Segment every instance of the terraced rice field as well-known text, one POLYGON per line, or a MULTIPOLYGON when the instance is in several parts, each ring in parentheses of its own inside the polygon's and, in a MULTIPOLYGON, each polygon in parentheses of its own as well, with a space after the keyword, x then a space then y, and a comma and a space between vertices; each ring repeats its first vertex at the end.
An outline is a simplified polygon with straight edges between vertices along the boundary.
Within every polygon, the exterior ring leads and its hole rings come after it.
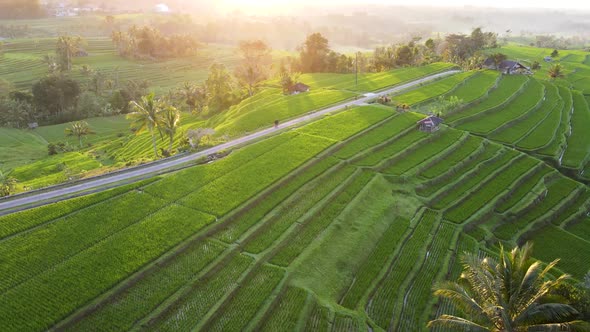
MULTIPOLYGON (((432 134, 419 131, 415 123, 425 115, 409 112, 401 113, 384 106, 365 106, 347 110, 234 151, 220 160, 124 187, 0 217, 0 295, 0 323, 5 331, 37 331, 50 329, 80 331, 98 329, 108 331, 240 331, 244 330, 293 331, 426 331, 426 322, 437 314, 457 312, 450 303, 433 298, 432 284, 460 274, 460 253, 496 250, 487 243, 514 245, 530 239, 539 243, 534 254, 545 262, 561 257, 560 269, 580 279, 590 266, 590 224, 587 214, 590 204, 590 189, 572 173, 569 178, 549 165, 544 158, 558 160, 562 142, 569 159, 576 160, 576 167, 584 167, 586 142, 577 144, 581 131, 569 133, 568 95, 563 88, 531 78, 504 76, 493 90, 497 76, 480 71, 467 79, 484 81, 491 90, 467 89, 465 85, 451 91, 477 102, 449 117, 455 119, 432 134)), ((574 120, 581 121, 589 106, 574 92, 574 120)), ((248 112, 257 112, 254 105, 240 105, 248 112)))

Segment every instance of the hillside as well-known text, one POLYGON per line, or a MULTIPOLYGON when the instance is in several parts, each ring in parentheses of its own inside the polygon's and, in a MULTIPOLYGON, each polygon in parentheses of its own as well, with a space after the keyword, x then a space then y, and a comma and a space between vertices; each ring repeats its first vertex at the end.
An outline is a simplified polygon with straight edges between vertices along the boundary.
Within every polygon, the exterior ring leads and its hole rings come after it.
MULTIPOLYGON (((0 170, 9 171, 18 181, 19 190, 29 190, 64 182, 69 179, 92 176, 110 170, 149 161, 154 158, 149 133, 145 132, 136 135, 129 130, 130 122, 122 115, 109 117, 95 118, 86 121, 95 133, 84 138, 84 148, 79 148, 75 137, 65 138, 64 130, 71 124, 65 124, 39 127, 35 131, 0 128, 0 157, 0 170), (52 156, 47 156, 47 147, 49 143, 64 143, 71 151, 52 156)), ((189 129, 202 128, 212 128, 217 132, 214 139, 202 145, 203 148, 271 126, 275 120, 285 121, 305 114, 358 96, 365 92, 379 90, 413 80, 451 68, 452 64, 442 63, 433 64, 416 68, 404 68, 382 73, 370 73, 361 75, 357 86, 353 74, 311 74, 303 75, 302 80, 311 86, 311 92, 302 94, 285 96, 274 81, 269 81, 261 91, 230 109, 208 119, 183 112, 173 148, 178 148, 189 129)), ((163 148, 167 146, 167 140, 158 138, 158 147, 163 148)))
POLYGON ((53 327, 71 331, 103 330, 214 331, 262 330, 348 331, 425 330, 425 323, 439 312, 449 313, 449 303, 435 301, 431 288, 436 281, 459 276, 459 255, 465 251, 494 256, 499 244, 513 245, 530 239, 536 243, 535 257, 547 262, 561 257, 559 268, 579 280, 590 268, 590 189, 578 180, 587 164, 589 142, 576 127, 583 124, 590 110, 583 95, 553 82, 518 76, 499 76, 489 72, 471 72, 445 78, 392 98, 414 105, 415 109, 438 95, 459 95, 470 104, 445 116, 447 124, 431 134, 417 130, 415 123, 425 115, 412 112, 398 113, 394 106, 365 106, 347 110, 232 152, 224 159, 137 184, 0 217, 0 291, 4 299, 0 304, 0 322, 6 331, 38 331, 53 327))

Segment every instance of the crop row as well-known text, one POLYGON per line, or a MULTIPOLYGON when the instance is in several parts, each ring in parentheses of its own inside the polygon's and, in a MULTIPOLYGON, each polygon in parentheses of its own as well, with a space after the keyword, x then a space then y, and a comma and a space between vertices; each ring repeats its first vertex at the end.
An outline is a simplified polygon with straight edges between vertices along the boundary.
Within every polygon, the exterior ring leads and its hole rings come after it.
POLYGON ((560 126, 560 122, 562 117, 562 112, 564 112, 564 104, 561 100, 552 110, 548 115, 537 127, 518 142, 517 147, 527 150, 535 150, 549 145, 554 140, 561 141, 559 135, 558 130, 560 126))
POLYGON ((314 300, 311 311, 308 317, 304 330, 306 332, 326 332, 330 331, 330 311, 328 308, 321 305, 315 300, 314 300))
POLYGON ((232 172, 215 179, 207 185, 181 199, 179 203, 218 216, 222 216, 268 186, 332 144, 331 140, 305 135, 297 135, 288 142, 258 158, 256 162, 247 164, 237 172, 232 172))
POLYGON ((581 280, 588 271, 588 266, 590 266, 590 255, 588 250, 589 242, 578 237, 553 225, 546 227, 535 235, 533 239, 536 242, 543 245, 536 245, 533 253, 535 257, 544 261, 549 262, 559 257, 561 259, 556 267, 570 274, 575 278, 581 280))
MULTIPOLYGON (((455 249, 455 253, 449 266, 449 270, 447 278, 447 281, 455 282, 461 275, 463 268, 463 256, 468 253, 471 254, 476 253, 478 249, 478 242, 474 239, 464 234, 466 233, 460 233, 457 244, 455 249)), ((433 318, 436 318, 443 314, 456 315, 457 313, 457 308, 453 305, 451 301, 445 298, 439 299, 439 301, 433 318)), ((452 329, 437 327, 432 329, 433 332, 452 332, 452 329)))
POLYGON ((540 219, 540 218, 551 210, 564 199, 568 197, 577 187, 577 183, 571 180, 564 178, 559 178, 556 182, 552 183, 547 189, 547 193, 541 204, 536 205, 533 209, 524 215, 518 216, 518 220, 511 220, 499 226, 494 230, 494 234, 499 238, 505 240, 509 240, 516 234, 530 224, 540 219))
POLYGON ((415 113, 409 112, 400 114, 389 119, 382 125, 369 131, 361 136, 357 137, 346 143, 346 145, 335 153, 334 156, 343 159, 348 159, 359 153, 364 151, 385 141, 392 138, 408 128, 415 127, 421 116, 415 113))
POLYGON ((360 325, 358 320, 350 316, 344 315, 336 312, 334 319, 332 330, 334 332, 359 332, 364 331, 360 325))
POLYGON ((511 164, 507 167, 502 169, 499 174, 469 194, 467 198, 443 213, 446 219, 456 223, 462 223, 479 211, 489 202, 494 199, 508 188, 512 186, 515 181, 521 176, 530 171, 538 162, 536 159, 524 157, 511 164))
POLYGON ((380 147, 374 150, 369 151, 366 155, 359 160, 354 162, 356 165, 363 166, 375 166, 380 162, 393 156, 398 153, 402 151, 413 143, 428 136, 429 135, 421 131, 416 130, 408 133, 398 138, 384 146, 380 146, 380 147))
POLYGON ((153 197, 135 192, 131 192, 121 196, 118 199, 97 204, 31 231, 5 240, 0 247, 0 292, 4 292, 18 284, 38 274, 43 272, 118 233, 133 225, 141 222, 144 218, 162 208, 166 203, 153 197))
POLYGON ((318 211, 301 225, 293 232, 291 237, 287 239, 285 245, 280 248, 270 260, 271 263, 282 266, 287 266, 325 229, 329 226, 369 182, 374 176, 373 172, 362 172, 346 185, 343 191, 333 198, 325 208, 318 211))
POLYGON ((397 157, 392 166, 389 167, 384 171, 389 174, 400 175, 429 159, 435 156, 459 141, 464 132, 456 130, 450 129, 444 132, 433 141, 425 144, 421 144, 416 150, 398 159, 397 157))
MULTIPOLYGON (((166 208, 136 224, 131 226, 45 272, 34 277, 4 293, 3 300, 0 304, 0 323, 5 331, 39 330, 46 329, 79 307, 107 291, 146 264, 150 262, 215 220, 212 216, 203 214, 177 205, 166 208)), ((65 238, 83 237, 76 234, 65 238)))
POLYGON ((338 141, 343 140, 387 118, 392 116, 391 110, 382 107, 368 106, 362 106, 321 119, 303 127, 296 131, 314 136, 319 136, 338 141))
POLYGON ((346 307, 353 310, 357 308, 361 299, 370 287, 381 271, 387 264, 394 251, 401 242, 404 234, 409 225, 409 221, 401 218, 395 218, 391 223, 377 244, 374 249, 358 269, 355 275, 354 280, 340 302, 342 306, 346 307))
POLYGON ((577 213, 583 207, 581 206, 587 207, 586 205, 590 198, 590 192, 585 186, 582 191, 578 197, 569 204, 565 209, 559 211, 556 216, 552 221, 553 225, 559 226, 571 217, 577 213))
POLYGON ((150 313, 161 303, 181 287, 194 280, 199 272, 219 256, 225 248, 217 243, 207 241, 194 244, 165 265, 144 276, 137 282, 123 292, 112 298, 105 304, 73 325, 68 327, 68 330, 81 331, 88 331, 98 327, 103 331, 118 331, 129 330, 139 321, 150 313))
POLYGON ((390 324, 395 307, 396 302, 402 298, 401 287, 405 280, 411 277, 412 271, 424 253, 425 248, 430 243, 429 239, 437 220, 437 215, 433 211, 426 210, 416 225, 413 233, 406 239, 396 257, 390 266, 388 272, 383 278, 373 291, 373 295, 367 307, 367 313, 380 327, 387 330, 390 324))
POLYGON ((586 217, 574 224, 568 225, 566 229, 569 232, 576 235, 577 236, 586 239, 590 239, 590 219, 586 217))
POLYGON ((291 175, 287 182, 279 186, 263 199, 257 201, 255 205, 237 217, 233 217, 231 222, 216 232, 215 237, 227 243, 231 243, 235 241, 245 232, 281 203, 292 195, 298 190, 317 177, 336 165, 339 162, 333 158, 325 158, 308 168, 302 171, 298 170, 296 174, 291 175))
POLYGON ((140 187, 142 187, 160 179, 155 177, 150 179, 104 191, 54 203, 50 205, 38 207, 20 212, 9 214, 4 216, 0 216, 0 239, 4 238, 46 223, 88 207, 116 197, 140 187))
POLYGON ((458 84, 462 83, 466 79, 475 74, 471 70, 453 75, 423 86, 411 91, 393 97, 393 100, 399 103, 414 105, 447 93, 453 89, 458 84))
POLYGON ((277 298, 277 302, 266 314, 262 321, 262 323, 258 330, 271 332, 276 331, 292 331, 296 330, 299 319, 304 308, 309 294, 304 289, 293 287, 288 287, 286 291, 277 298))
POLYGON ((284 95, 280 89, 273 89, 275 94, 273 103, 268 104, 257 107, 252 106, 247 109, 242 108, 240 104, 235 107, 242 109, 238 112, 219 115, 220 119, 213 118, 211 121, 223 123, 214 128, 216 132, 235 137, 266 127, 270 127, 276 119, 280 120, 284 120, 302 115, 308 112, 319 109, 356 96, 357 94, 345 91, 317 89, 309 92, 297 95, 284 95), (235 117, 230 115, 235 113, 235 117))
POLYGON ((189 168, 178 172, 171 176, 166 177, 158 182, 146 187, 145 191, 153 195, 161 198, 167 201, 174 201, 194 192, 205 185, 210 183, 220 177, 228 174, 243 167, 251 162, 256 163, 258 158, 262 156, 276 148, 280 148, 296 136, 290 133, 286 133, 256 143, 237 150, 232 152, 227 156, 212 163, 189 168))
POLYGON ((461 146, 454 150, 448 155, 443 159, 437 162, 430 166, 420 173, 420 175, 428 179, 432 179, 437 177, 441 175, 447 171, 452 168, 460 162, 465 160, 471 155, 480 147, 482 143, 482 139, 472 135, 469 135, 466 140, 461 146))
POLYGON ((354 74, 341 75, 329 74, 305 74, 300 77, 301 81, 309 85, 326 88, 359 91, 373 91, 383 89, 387 87, 392 86, 408 81, 420 78, 433 73, 449 69, 454 66, 452 64, 439 62, 417 67, 401 68, 386 72, 380 73, 372 73, 360 74, 358 78, 358 83, 356 82, 354 74))
POLYGON ((323 199, 349 178, 355 170, 353 167, 345 166, 326 174, 319 179, 287 199, 273 214, 265 223, 259 231, 248 238, 244 249, 249 252, 254 253, 259 253, 268 248, 290 227, 298 221, 298 220, 316 206, 323 199))
MULTIPOLYGON (((572 107, 572 94, 569 88, 558 86, 559 93, 564 103, 563 107, 560 113, 560 120, 552 120, 556 123, 559 121, 559 125, 555 133, 554 138, 549 144, 536 152, 543 155, 550 156, 556 159, 560 156, 562 149, 565 145, 566 137, 569 133, 570 120, 572 107)), ((529 144, 529 137, 526 137, 524 140, 518 143, 525 149, 533 146, 535 142, 532 142, 533 137, 530 138, 531 142, 529 144)), ((541 127, 548 128, 550 124, 543 124, 537 129, 541 131, 541 127)), ((535 132, 535 136, 538 136, 542 134, 535 132)), ((549 117, 553 119, 553 115, 549 117)), ((549 121, 548 117, 547 121, 549 121)))
POLYGON ((466 159, 445 172, 445 173, 434 179, 426 182, 416 189, 417 194, 424 197, 428 197, 437 192, 444 187, 451 184, 459 177, 463 174, 494 157, 500 149, 500 145, 493 145, 487 144, 484 140, 484 145, 466 159))
POLYGON ((232 297, 228 301, 218 308, 213 317, 203 326, 203 330, 208 331, 242 331, 261 307, 284 276, 284 270, 268 265, 263 265, 253 272, 253 274, 248 276, 247 282, 238 287, 232 297))
POLYGON ((544 92, 544 87, 538 80, 532 80, 525 88, 524 92, 513 100, 506 106, 493 112, 482 118, 474 119, 474 121, 469 122, 459 125, 460 129, 483 134, 488 134, 494 130, 509 123, 534 110, 535 108, 543 98, 544 92))
POLYGON ((517 75, 504 75, 500 81, 497 88, 489 93, 488 97, 481 102, 473 106, 455 113, 448 115, 446 119, 448 124, 461 119, 476 115, 483 112, 493 109, 501 105, 518 93, 523 89, 528 82, 528 78, 517 75))
POLYGON ((453 91, 448 94, 450 96, 454 96, 461 100, 466 104, 474 101, 481 97, 486 95, 491 88, 495 85, 499 77, 499 72, 491 70, 480 71, 479 73, 468 78, 466 82, 453 91))
POLYGON ((523 182, 519 184, 511 194, 509 198, 499 203, 496 207, 496 211, 502 213, 508 210, 514 206, 526 196, 551 170, 549 167, 543 167, 539 169, 536 169, 534 174, 523 182))
POLYGON ((590 111, 588 107, 588 104, 581 93, 577 92, 573 92, 573 102, 574 112, 571 119, 571 134, 567 140, 567 148, 563 156, 562 165, 573 168, 580 168, 588 156, 590 140, 590 131, 587 130, 590 128, 590 111))
POLYGON ((442 209, 450 207, 452 203, 458 200, 471 190, 481 184, 484 180, 501 167, 505 165, 518 155, 518 153, 512 150, 505 150, 502 154, 489 161, 482 163, 479 167, 467 174, 455 184, 432 202, 433 207, 437 209, 442 209))
MULTIPOLYGON (((555 85, 548 83, 544 83, 546 93, 545 98, 540 108, 535 110, 528 114, 526 118, 517 120, 515 124, 502 130, 494 131, 490 136, 491 139, 508 144, 513 144, 533 130, 538 125, 543 122, 556 107, 560 99, 558 93, 557 88, 555 85)), ((544 136, 548 136, 546 131, 544 136)))
POLYGON ((409 331, 414 327, 419 326, 423 326, 427 323, 423 319, 425 313, 429 312, 428 305, 431 301, 432 297, 432 288, 441 269, 450 256, 450 247, 454 246, 456 227, 446 223, 442 223, 437 232, 420 269, 415 275, 413 282, 404 295, 404 301, 411 305, 404 305, 401 310, 396 330, 403 331, 409 331))
POLYGON ((175 299, 175 301, 167 306, 161 313, 146 324, 142 329, 146 331, 188 331, 193 329, 198 323, 202 321, 211 308, 238 285, 240 278, 251 265, 253 259, 247 256, 239 254, 235 254, 219 269, 205 278, 192 283, 187 291, 175 299))

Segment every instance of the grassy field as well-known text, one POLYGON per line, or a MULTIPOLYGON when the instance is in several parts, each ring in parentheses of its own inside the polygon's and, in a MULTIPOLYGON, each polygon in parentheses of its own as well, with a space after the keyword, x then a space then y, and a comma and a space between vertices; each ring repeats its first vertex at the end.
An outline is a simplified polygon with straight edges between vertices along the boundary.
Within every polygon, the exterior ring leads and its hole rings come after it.
MULTIPOLYGON (((586 214, 590 201, 590 189, 570 172, 562 172, 542 161, 536 150, 567 140, 566 155, 581 168, 588 155, 575 122, 583 123, 588 106, 581 93, 573 91, 573 116, 567 116, 568 94, 552 82, 513 76, 499 78, 498 88, 492 89, 498 76, 485 72, 471 73, 467 81, 477 80, 489 88, 466 89, 467 85, 437 90, 439 94, 455 92, 479 102, 464 109, 432 135, 418 130, 416 122, 425 116, 380 105, 355 107, 236 150, 220 160, 123 187, 0 217, 0 323, 5 331, 38 331, 50 329, 74 331, 102 330, 181 331, 304 330, 319 331, 427 331, 426 322, 438 314, 455 312, 448 302, 437 302, 432 293, 432 284, 460 275, 460 252, 494 252, 497 242, 509 246, 528 240, 536 241, 535 257, 547 262, 561 257, 559 268, 579 281, 590 266, 590 228, 586 214), (481 126, 476 135, 462 126, 481 126), (480 134, 492 132, 491 139, 480 134)), ((137 144, 124 125, 110 126, 105 118, 91 123, 102 132, 86 141, 93 146, 68 154, 90 169, 111 153, 132 156, 149 150, 149 144, 137 144), (104 153, 88 154, 93 148, 104 153)), ((33 132, 2 131, 16 150, 20 141, 37 141, 26 150, 29 157, 44 152, 46 141, 61 140, 62 125, 33 132)), ((227 119, 240 119, 240 114, 256 114, 295 99, 300 106, 312 100, 274 96, 271 89, 227 112, 227 119)), ((59 161, 48 159, 46 164, 18 168, 20 177, 34 181, 36 172, 43 172, 42 179, 67 172, 54 170, 59 161)), ((243 133, 264 125, 258 115, 247 121, 233 121, 243 133)), ((293 116, 314 105, 286 108, 285 117, 293 116)), ((187 117, 186 125, 207 125, 197 118, 187 117)), ((328 78, 313 89, 330 91, 328 78)), ((216 129, 226 121, 218 118, 216 129)), ((344 94, 357 92, 331 90, 344 94)))
MULTIPOLYGON (((66 138, 64 131, 71 124, 65 124, 41 127, 33 131, 0 128, 0 169, 11 173, 19 182, 18 190, 26 190, 35 189, 82 177, 98 174, 109 170, 153 160, 154 156, 149 133, 133 134, 129 128, 130 122, 122 115, 110 117, 88 119, 87 121, 95 134, 84 137, 82 149, 75 138, 66 138), (65 143, 68 151, 55 156, 47 157, 47 143, 65 143)), ((216 133, 213 140, 201 146, 204 147, 218 143, 226 139, 232 139, 271 126, 275 120, 284 121, 358 96, 358 92, 353 92, 354 88, 345 82, 353 76, 340 74, 307 74, 304 81, 312 85, 312 92, 296 95, 285 95, 270 82, 263 90, 230 109, 208 119, 188 114, 183 114, 173 147, 177 148, 188 129, 201 128, 214 128, 216 133)), ((425 67, 400 69, 385 73, 365 75, 360 82, 359 89, 380 89, 450 68, 450 64, 436 63, 425 67)), ((158 137, 158 149, 167 147, 167 140, 158 137)), ((167 71, 157 70, 160 74, 167 71)))

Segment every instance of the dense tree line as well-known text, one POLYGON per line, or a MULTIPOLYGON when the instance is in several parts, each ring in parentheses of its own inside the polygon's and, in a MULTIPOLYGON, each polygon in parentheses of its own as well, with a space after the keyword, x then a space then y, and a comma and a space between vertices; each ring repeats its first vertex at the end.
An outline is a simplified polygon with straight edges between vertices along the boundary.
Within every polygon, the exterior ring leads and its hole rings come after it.
POLYGON ((0 3, 0 19, 24 19, 37 18, 45 16, 45 12, 40 4, 40 0, 2 0, 0 3))
POLYGON ((190 35, 176 34, 168 36, 163 35, 158 29, 147 26, 139 27, 133 24, 126 32, 120 31, 113 31, 111 38, 118 52, 121 56, 139 59, 146 58, 169 58, 185 56, 194 54, 199 49, 199 44, 197 40, 190 35))

